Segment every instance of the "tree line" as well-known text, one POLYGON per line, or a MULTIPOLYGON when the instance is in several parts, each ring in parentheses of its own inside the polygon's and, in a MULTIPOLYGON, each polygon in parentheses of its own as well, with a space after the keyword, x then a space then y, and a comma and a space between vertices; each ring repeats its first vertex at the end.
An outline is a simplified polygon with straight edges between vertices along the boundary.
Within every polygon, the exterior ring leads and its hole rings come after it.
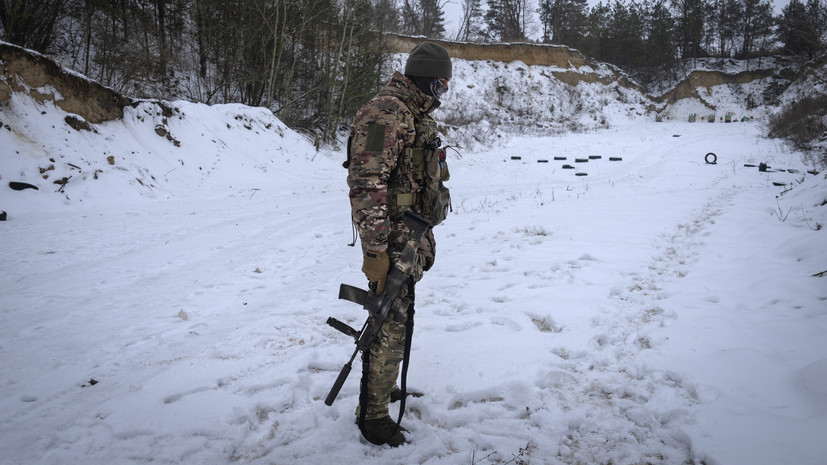
POLYGON ((390 68, 385 32, 476 42, 527 41, 528 36, 539 37, 538 42, 571 46, 587 55, 623 68, 644 84, 673 77, 681 60, 708 57, 750 58, 780 52, 811 58, 824 51, 827 11, 824 0, 792 0, 776 17, 768 0, 614 0, 589 7, 586 0, 486 0, 459 0, 462 12, 454 37, 446 37, 445 0, 0 0, 0 36, 3 40, 56 57, 61 63, 121 92, 138 97, 182 98, 204 103, 240 103, 271 108, 288 126, 314 133, 324 141, 334 140, 339 123, 348 120, 363 102, 377 90, 390 68))
POLYGON ((238 103, 269 108, 291 127, 314 134, 321 141, 335 140, 338 122, 346 120, 374 93, 387 71, 389 52, 382 33, 400 28, 400 17, 395 0, 0 0, 0 36, 3 40, 56 57, 61 63, 125 94, 137 97, 174 99, 178 98, 207 103, 238 103))
MULTIPOLYGON (((683 60, 712 57, 746 59, 780 53, 811 59, 824 50, 827 30, 827 7, 823 0, 792 0, 777 17, 769 0, 612 0, 589 7, 586 0, 538 0, 536 11, 538 15, 541 42, 568 46, 577 49, 586 55, 621 67, 644 84, 665 79, 676 72, 678 63, 683 60)), ((487 11, 482 13, 481 0, 461 0, 463 15, 457 39, 467 41, 525 41, 530 25, 528 0, 487 0, 487 11)))

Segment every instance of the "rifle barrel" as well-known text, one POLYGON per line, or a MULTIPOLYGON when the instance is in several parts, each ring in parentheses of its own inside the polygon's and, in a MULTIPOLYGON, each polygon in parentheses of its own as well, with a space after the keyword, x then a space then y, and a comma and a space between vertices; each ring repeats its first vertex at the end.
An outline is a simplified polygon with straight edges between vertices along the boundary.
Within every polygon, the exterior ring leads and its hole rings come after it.
POLYGON ((332 406, 333 403, 349 374, 352 368, 352 359, 347 363, 345 364, 339 374, 326 399, 325 400, 325 404, 328 406, 332 406))

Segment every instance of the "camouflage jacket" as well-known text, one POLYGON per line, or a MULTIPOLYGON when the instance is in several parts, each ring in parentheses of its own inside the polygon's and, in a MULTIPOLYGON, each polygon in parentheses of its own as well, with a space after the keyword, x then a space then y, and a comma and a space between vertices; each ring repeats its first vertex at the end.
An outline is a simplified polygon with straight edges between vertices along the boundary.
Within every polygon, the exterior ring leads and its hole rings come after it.
MULTIPOLYGON (((402 155, 406 148, 420 148, 437 137, 436 123, 429 114, 440 105, 438 100, 421 92, 412 81, 396 71, 386 87, 358 110, 351 127, 350 163, 347 181, 350 188, 349 194, 353 219, 362 241, 363 249, 375 251, 387 250, 392 259, 404 248, 408 233, 401 219, 402 214, 407 207, 421 214, 416 201, 406 203, 395 200, 403 194, 413 198, 423 188, 411 174, 402 155)), ((435 258, 435 241, 430 228, 420 245, 418 253, 425 258, 424 270, 430 268, 435 258)))

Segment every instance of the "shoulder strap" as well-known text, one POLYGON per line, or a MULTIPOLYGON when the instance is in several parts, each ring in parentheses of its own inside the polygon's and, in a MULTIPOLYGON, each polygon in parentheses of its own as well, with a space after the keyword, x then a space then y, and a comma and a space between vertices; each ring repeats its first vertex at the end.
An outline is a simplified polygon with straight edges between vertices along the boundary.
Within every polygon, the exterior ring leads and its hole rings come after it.
POLYGON ((405 92, 398 88, 393 86, 385 86, 377 95, 384 96, 390 96, 397 99, 410 109, 414 113, 418 112, 417 106, 413 98, 409 93, 405 92))

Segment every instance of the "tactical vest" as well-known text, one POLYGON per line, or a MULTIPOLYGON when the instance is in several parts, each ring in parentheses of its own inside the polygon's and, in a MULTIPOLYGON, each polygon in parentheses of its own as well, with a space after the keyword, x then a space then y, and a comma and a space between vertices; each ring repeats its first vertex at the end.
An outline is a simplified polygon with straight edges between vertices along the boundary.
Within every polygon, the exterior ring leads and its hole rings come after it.
POLYGON ((391 173, 388 184, 388 211, 391 219, 400 219, 406 210, 417 207, 421 215, 430 221, 432 227, 442 223, 451 207, 450 191, 443 185, 450 177, 444 149, 440 147, 442 142, 438 136, 436 123, 428 114, 423 112, 408 92, 393 86, 387 86, 377 95, 394 97, 404 103, 414 115, 415 131, 415 139, 413 144, 406 144, 395 168, 391 173))

